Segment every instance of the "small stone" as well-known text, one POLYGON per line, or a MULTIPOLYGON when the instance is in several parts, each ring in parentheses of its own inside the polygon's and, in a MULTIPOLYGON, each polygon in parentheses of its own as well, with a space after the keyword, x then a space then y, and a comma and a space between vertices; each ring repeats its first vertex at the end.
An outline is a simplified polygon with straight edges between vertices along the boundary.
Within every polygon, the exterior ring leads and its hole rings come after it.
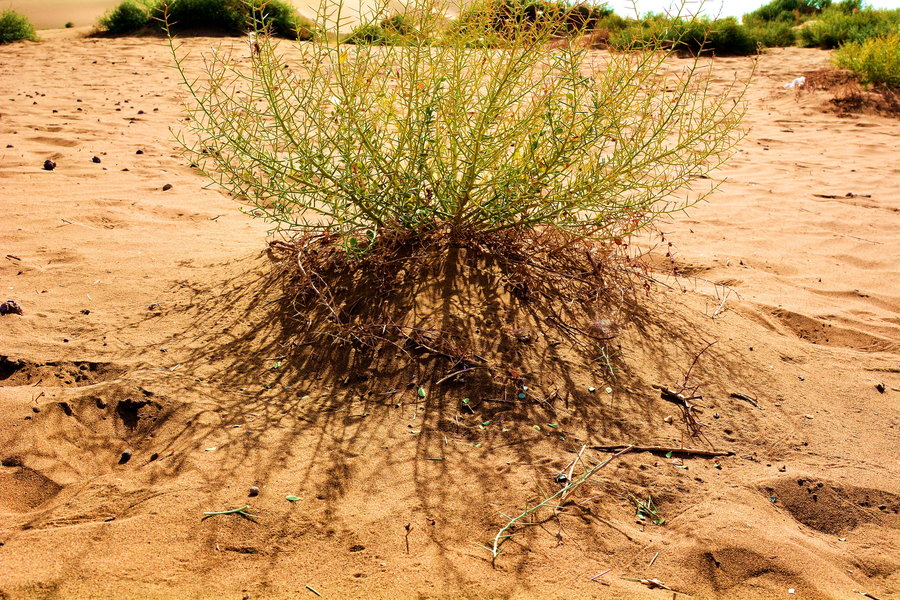
POLYGON ((878 392, 884 394, 886 391, 886 386, 882 383, 878 383, 875 387, 878 392))
POLYGON ((95 156, 92 157, 92 162, 96 164, 97 164, 101 163, 101 159, 99 157, 95 156))
POLYGON ((12 300, 7 300, 6 302, 0 303, 0 315, 7 315, 9 314, 22 315, 23 311, 20 305, 16 301, 12 300))
POLYGON ((135 154, 140 155, 144 154, 144 151, 142 149, 138 149, 135 154))
POLYGON ((121 454, 118 464, 122 465, 127 463, 131 459, 133 452, 129 449, 125 449, 121 454))
POLYGON ((83 309, 79 312, 84 315, 89 315, 91 311, 88 309, 83 309))
POLYGON ((56 167, 57 166, 55 162, 49 159, 48 159, 44 161, 43 165, 43 169, 49 171, 53 171, 56 167))
POLYGON ((162 188, 163 191, 167 191, 173 188, 173 185, 171 184, 165 184, 162 188))
POLYGON ((250 497, 256 497, 259 495, 260 491, 259 487, 255 486, 253 486, 249 488, 248 495, 250 497))

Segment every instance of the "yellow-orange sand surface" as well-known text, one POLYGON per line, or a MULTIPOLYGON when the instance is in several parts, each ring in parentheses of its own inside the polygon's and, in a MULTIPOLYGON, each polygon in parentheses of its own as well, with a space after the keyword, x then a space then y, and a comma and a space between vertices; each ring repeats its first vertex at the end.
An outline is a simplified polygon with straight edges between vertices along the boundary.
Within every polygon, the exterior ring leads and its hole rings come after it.
MULTIPOLYGON (((748 93, 747 135, 732 163, 714 175, 724 181, 711 200, 661 226, 681 274, 642 299, 653 320, 623 325, 616 343, 617 378, 602 370, 567 381, 532 372, 541 401, 467 415, 454 389, 430 379, 386 389, 380 372, 333 364, 320 374, 288 360, 286 322, 275 314, 283 289, 271 283, 265 224, 241 213, 236 203, 213 189, 180 157, 170 132, 182 118, 178 81, 166 43, 156 38, 90 39, 52 31, 41 42, 0 46, 0 300, 16 300, 24 314, 0 317, 0 598, 116 599, 419 598, 620 598, 819 599, 900 598, 900 121, 880 115, 840 113, 825 91, 797 93, 782 86, 802 74, 828 65, 828 53, 806 49, 773 50, 762 56, 748 93), (629 443, 705 447, 689 437, 679 412, 650 385, 676 386, 700 350, 714 340, 690 373, 702 390, 704 432, 714 446, 733 455, 713 458, 632 452, 609 464, 560 511, 511 539, 493 567, 484 547, 510 516, 559 488, 555 480, 582 445, 629 443), (637 522, 633 498, 652 496, 666 523, 637 522), (202 513, 246 506, 258 519, 202 513), (633 579, 657 580, 670 589, 653 589, 633 579)), ((736 58, 709 61, 720 84, 749 75, 753 60, 736 58)), ((188 38, 193 61, 221 39, 188 38)), ((506 326, 481 331, 517 343, 506 326)))

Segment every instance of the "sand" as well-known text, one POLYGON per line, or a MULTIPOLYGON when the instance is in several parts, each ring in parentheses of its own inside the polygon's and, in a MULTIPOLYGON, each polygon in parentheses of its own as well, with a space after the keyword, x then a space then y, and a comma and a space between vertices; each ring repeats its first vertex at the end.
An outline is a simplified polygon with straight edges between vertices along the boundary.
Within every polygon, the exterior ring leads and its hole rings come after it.
MULTIPOLYGON (((573 363, 571 380, 556 379, 567 363, 529 373, 546 400, 511 412, 485 406, 473 417, 460 409, 461 388, 414 381, 391 392, 385 374, 333 365, 320 371, 290 360, 284 319, 274 317, 282 291, 272 280, 265 225, 246 216, 184 163, 168 131, 181 119, 180 92, 165 43, 156 39, 87 39, 57 31, 43 41, 0 48, 0 241, 1 299, 18 301, 25 314, 0 316, 0 593, 3 598, 490 598, 672 598, 673 591, 654 589, 628 578, 659 580, 682 598, 826 598, 900 598, 900 404, 900 235, 900 170, 896 158, 900 121, 879 115, 844 114, 831 108, 828 92, 798 93, 781 87, 799 75, 828 65, 828 53, 810 49, 773 50, 762 56, 748 94, 747 134, 711 200, 662 226, 681 274, 643 299, 647 321, 623 325, 616 353, 617 377, 573 363), (690 374, 703 391, 705 433, 717 448, 735 453, 718 459, 632 452, 610 463, 560 514, 520 533, 492 566, 486 544, 511 515, 559 488, 554 479, 583 444, 635 443, 703 446, 687 436, 679 411, 650 385, 675 386, 700 350, 714 340, 690 374), (632 497, 653 496, 665 524, 637 523, 632 497), (247 505, 258 520, 202 514, 247 505)), ((720 83, 751 72, 751 58, 711 62, 720 83)), ((186 48, 200 53, 222 40, 190 38, 186 48)))

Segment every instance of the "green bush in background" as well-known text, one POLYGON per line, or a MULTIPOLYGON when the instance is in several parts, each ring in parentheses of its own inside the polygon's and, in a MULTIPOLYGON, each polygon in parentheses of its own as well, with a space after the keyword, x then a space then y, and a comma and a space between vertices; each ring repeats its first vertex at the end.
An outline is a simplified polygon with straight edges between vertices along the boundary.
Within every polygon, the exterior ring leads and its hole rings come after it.
POLYGON ((134 33, 153 25, 157 19, 166 18, 171 25, 173 31, 195 29, 212 29, 235 35, 240 35, 253 28, 256 20, 262 19, 272 34, 281 37, 303 39, 312 39, 313 27, 309 21, 301 17, 289 3, 284 0, 125 0, 99 20, 101 28, 110 34, 123 34, 134 33))
POLYGON ((900 30, 900 9, 890 10, 883 9, 879 10, 865 7, 853 9, 859 3, 843 3, 822 12, 818 18, 805 24, 799 31, 799 44, 807 47, 836 48, 845 43, 863 41, 867 39, 889 35, 900 30))
POLYGON ((771 21, 751 24, 745 26, 750 37, 756 40, 759 45, 768 48, 793 46, 796 42, 796 36, 794 27, 790 23, 779 21, 771 21))
POLYGON ((889 35, 856 42, 850 42, 841 46, 835 54, 835 62, 837 66, 849 69, 859 75, 862 83, 880 85, 896 89, 900 87, 900 33, 894 33, 889 35))
POLYGON ((798 24, 818 14, 831 5, 831 0, 772 0, 772 1, 743 16, 742 21, 748 25, 767 23, 784 23, 792 25, 798 24))
POLYGON ((407 43, 414 37, 419 35, 410 18, 401 14, 397 14, 382 20, 380 23, 364 23, 355 28, 343 42, 349 44, 396 45, 407 43))
POLYGON ((521 30, 539 30, 550 35, 561 36, 588 32, 600 26, 603 20, 612 15, 613 11, 604 5, 595 5, 584 3, 570 4, 557 0, 485 0, 462 11, 454 26, 455 32, 464 34, 468 31, 479 31, 488 34, 492 33, 504 38, 514 37, 521 30))
POLYGON ((0 44, 6 44, 21 41, 36 41, 37 38, 34 27, 28 19, 24 16, 11 10, 5 10, 0 15, 0 44))
POLYGON ((137 2, 133 0, 125 0, 100 18, 99 24, 107 32, 115 35, 132 33, 144 28, 150 23, 150 10, 146 4, 137 2))
POLYGON ((625 28, 611 35, 610 46, 618 50, 634 50, 658 45, 684 53, 694 54, 705 53, 713 53, 717 55, 748 55, 758 52, 758 42, 749 29, 740 25, 735 18, 715 19, 698 18, 694 19, 668 18, 660 16, 652 16, 639 22, 632 22, 625 28))

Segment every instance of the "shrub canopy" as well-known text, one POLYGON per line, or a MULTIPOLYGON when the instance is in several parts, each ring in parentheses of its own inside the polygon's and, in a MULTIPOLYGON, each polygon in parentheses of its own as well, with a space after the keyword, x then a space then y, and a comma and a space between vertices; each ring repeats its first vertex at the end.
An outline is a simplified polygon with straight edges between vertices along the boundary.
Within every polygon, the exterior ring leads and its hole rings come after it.
POLYGON ((6 44, 21 41, 37 41, 37 36, 34 27, 26 17, 12 10, 5 10, 0 13, 0 44, 6 44))
POLYGON ((548 49, 547 43, 561 23, 517 30, 502 48, 483 49, 467 43, 472 38, 445 36, 437 46, 432 42, 443 23, 440 8, 423 0, 412 14, 416 31, 425 33, 403 46, 299 44, 287 59, 265 36, 248 68, 222 51, 208 58, 208 78, 183 77, 194 99, 189 128, 180 135, 190 159, 217 184, 288 234, 307 232, 341 240, 348 252, 368 250, 385 234, 441 234, 463 237, 513 229, 549 228, 592 239, 621 238, 646 226, 661 214, 683 209, 710 192, 699 188, 685 195, 692 183, 725 161, 739 135, 741 86, 713 91, 707 71, 694 67, 666 76, 666 53, 654 46, 640 52, 610 55, 600 64, 590 62, 584 48, 548 49))
POLYGON ((172 30, 211 29, 234 35, 241 35, 254 28, 257 21, 262 21, 273 35, 289 38, 311 39, 313 35, 311 24, 300 16, 286 0, 122 0, 124 1, 100 19, 100 26, 110 34, 129 34, 153 26, 163 19, 167 20, 172 30))
POLYGON ((858 74, 862 83, 880 85, 900 90, 900 33, 894 33, 889 35, 846 44, 839 48, 835 55, 835 62, 837 66, 849 69, 858 74))

